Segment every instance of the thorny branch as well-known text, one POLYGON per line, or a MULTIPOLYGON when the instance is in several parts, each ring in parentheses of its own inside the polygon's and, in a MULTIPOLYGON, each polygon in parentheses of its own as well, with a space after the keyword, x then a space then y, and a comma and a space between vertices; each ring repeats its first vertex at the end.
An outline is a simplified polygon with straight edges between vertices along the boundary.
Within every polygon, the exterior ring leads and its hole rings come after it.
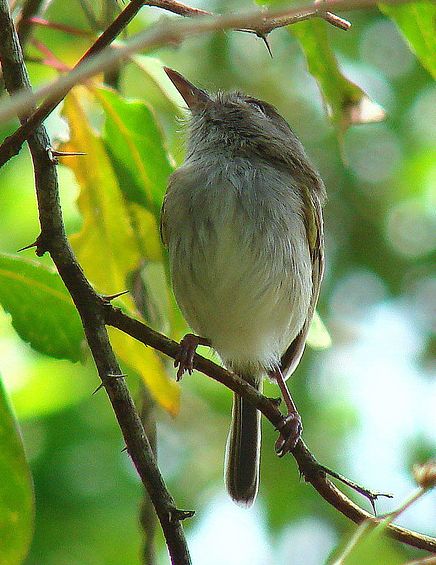
MULTIPOLYGON (((314 4, 300 9, 199 18, 194 22, 160 25, 153 30, 142 33, 114 53, 105 49, 134 16, 142 4, 155 5, 182 15, 194 15, 191 8, 170 1, 152 2, 132 1, 86 53, 73 71, 48 88, 40 90, 36 97, 32 97, 26 69, 6 0, 0 0, 0 30, 4 39, 0 44, 0 58, 9 94, 25 90, 25 104, 13 107, 25 124, 0 149, 0 163, 4 163, 19 151, 24 140, 28 139, 34 165, 41 233, 34 245, 38 255, 49 252, 81 316, 86 336, 102 382, 107 391, 131 456, 140 476, 150 495, 162 526, 173 564, 189 564, 190 560, 180 521, 191 514, 177 510, 159 472, 149 443, 125 383, 120 370, 109 342, 105 325, 113 325, 142 342, 174 358, 178 350, 178 344, 126 315, 96 294, 85 277, 69 245, 65 234, 60 205, 56 169, 50 154, 49 139, 41 123, 66 94, 71 87, 98 72, 112 67, 124 57, 140 49, 149 49, 182 41, 187 36, 219 29, 244 29, 263 35, 278 27, 316 15, 327 18, 327 13, 314 4), (26 121, 26 114, 39 97, 49 94, 49 98, 26 121), (82 61, 91 59, 95 60, 85 65, 82 61)), ((301 439, 292 453, 304 478, 320 493, 323 498, 350 519, 358 523, 366 519, 378 521, 350 500, 328 480, 326 469, 317 462, 301 439)), ((228 387, 254 404, 275 427, 281 422, 282 416, 275 402, 259 393, 245 381, 208 360, 195 355, 195 368, 228 387)), ((436 553, 436 539, 391 524, 387 531, 393 537, 407 544, 436 553)), ((328 0, 328 8, 346 9, 374 4, 374 0, 328 0)), ((366 496, 374 499, 379 495, 365 491, 366 496)))
MULTIPOLYGON (((103 385, 109 397, 124 438, 129 453, 154 506, 162 527, 173 565, 189 565, 191 560, 181 524, 181 520, 187 517, 186 513, 177 509, 159 471, 149 442, 127 387, 122 376, 121 370, 109 342, 104 317, 104 302, 91 287, 75 257, 66 237, 60 204, 56 165, 50 155, 50 141, 44 126, 39 124, 28 140, 33 162, 41 232, 35 244, 37 256, 49 252, 65 285, 70 293, 80 315, 87 340, 103 385)), ((18 89, 31 89, 18 38, 10 15, 7 0, 0 0, 0 59, 6 87, 11 94, 18 89)))
MULTIPOLYGON (((0 148, 0 167, 20 151, 22 145, 38 124, 42 123, 53 110, 63 99, 72 87, 99 72, 114 68, 126 57, 140 50, 151 50, 166 45, 178 44, 191 35, 218 30, 232 29, 251 32, 264 38, 274 29, 314 17, 320 17, 343 29, 348 29, 350 24, 330 11, 334 9, 345 10, 376 5, 376 0, 316 0, 311 4, 290 9, 254 11, 232 14, 214 16, 171 0, 157 0, 153 2, 145 2, 141 0, 132 0, 81 58, 71 72, 52 83, 38 89, 33 93, 17 94, 12 102, 3 104, 0 114, 0 121, 4 121, 28 109, 43 97, 48 97, 11 136, 5 139, 0 148), (162 22, 127 41, 125 45, 114 50, 109 47, 113 40, 117 37, 143 5, 153 6, 185 16, 197 16, 186 22, 180 21, 162 22)), ((408 0, 386 0, 397 3, 408 0)))
MULTIPOLYGON (((354 503, 327 478, 327 474, 331 474, 343 482, 343 477, 330 471, 318 463, 301 438, 291 454, 295 459, 302 475, 318 492, 327 502, 353 521, 357 523, 367 520, 377 523, 377 519, 354 503)), ((197 354, 194 359, 194 367, 199 371, 224 385, 234 392, 250 401, 270 422, 276 429, 283 418, 275 400, 266 397, 260 393, 246 381, 209 360, 197 354)), ((110 304, 106 304, 106 323, 123 331, 134 338, 174 359, 179 351, 179 344, 147 326, 138 320, 132 318, 110 304)), ((392 524, 388 527, 387 531, 390 536, 402 542, 418 548, 436 553, 436 539, 406 529, 392 524)), ((372 493, 358 487, 363 495, 373 500, 380 496, 386 496, 379 493, 372 493)))

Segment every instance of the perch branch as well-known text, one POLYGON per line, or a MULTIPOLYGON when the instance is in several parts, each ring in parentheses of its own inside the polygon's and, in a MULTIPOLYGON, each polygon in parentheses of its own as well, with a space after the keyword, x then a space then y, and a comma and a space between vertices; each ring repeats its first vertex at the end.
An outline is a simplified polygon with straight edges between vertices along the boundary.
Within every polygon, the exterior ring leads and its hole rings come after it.
MULTIPOLYGON (((378 524, 378 519, 362 509, 337 488, 327 477, 329 470, 318 463, 301 438, 292 453, 305 480, 311 484, 326 501, 351 520, 358 523, 368 520, 378 524)), ((226 386, 234 392, 250 401, 270 422, 276 429, 283 417, 275 402, 260 393, 246 381, 209 360, 197 354, 194 358, 194 367, 199 371, 226 386)), ((134 338, 174 359, 179 351, 179 344, 163 335, 153 330, 141 322, 128 316, 119 309, 107 303, 106 308, 106 323, 123 331, 134 338)), ((402 542, 415 547, 436 553, 436 539, 392 524, 387 529, 388 535, 402 542)), ((371 493, 376 498, 377 494, 371 493)))
MULTIPOLYGON (((48 251, 79 312, 88 343, 103 385, 106 390, 122 432, 129 453, 154 506, 162 527, 173 564, 187 565, 191 563, 180 519, 185 517, 182 511, 177 509, 160 473, 142 424, 123 378, 112 378, 122 373, 108 339, 104 316, 105 301, 97 295, 89 283, 75 257, 66 237, 59 198, 58 181, 56 167, 49 154, 50 141, 44 126, 39 125, 28 140, 33 162, 41 232, 36 242, 37 254, 41 255, 48 251)), ((18 89, 30 89, 30 84, 17 35, 9 11, 7 0, 0 0, 0 57, 6 88, 11 94, 18 89)))
MULTIPOLYGON (((132 0, 82 57, 71 72, 55 81, 36 90, 33 94, 29 93, 19 94, 12 102, 4 104, 0 112, 0 122, 10 118, 30 107, 42 98, 47 97, 20 128, 4 140, 0 147, 0 167, 19 152, 24 142, 38 124, 43 122, 73 86, 100 72, 116 67, 123 59, 140 50, 151 50, 167 45, 180 44, 186 37, 212 31, 231 29, 251 32, 263 38, 274 29, 314 17, 321 17, 345 29, 348 24, 330 11, 331 9, 345 10, 376 5, 376 0, 340 0, 316 1, 306 6, 278 10, 254 11, 218 16, 203 15, 203 11, 190 8, 179 3, 166 0, 145 3, 146 5, 158 7, 183 15, 198 16, 188 21, 169 21, 161 22, 131 39, 123 46, 113 50, 108 47, 131 20, 145 2, 141 0, 132 0)), ((406 0, 396 0, 396 4, 406 0)))

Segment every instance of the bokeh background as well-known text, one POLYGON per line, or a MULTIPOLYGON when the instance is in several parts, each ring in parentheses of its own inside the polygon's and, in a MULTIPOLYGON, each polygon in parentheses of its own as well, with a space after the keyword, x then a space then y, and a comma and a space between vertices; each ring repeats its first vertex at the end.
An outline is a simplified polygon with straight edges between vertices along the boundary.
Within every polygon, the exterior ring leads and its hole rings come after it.
MULTIPOLYGON (((396 508, 415 489, 410 466, 430 458, 436 444, 434 339, 436 278, 434 273, 435 221, 435 175, 436 89, 428 72, 422 67, 390 19, 374 9, 346 14, 354 25, 348 33, 332 28, 327 32, 343 72, 386 110, 387 118, 382 123, 353 126, 339 138, 328 118, 317 84, 309 73, 299 43, 288 29, 276 30, 270 37, 273 59, 257 37, 235 32, 207 34, 149 55, 149 68, 167 64, 206 89, 238 89, 273 103, 292 125, 325 180, 329 198, 325 208, 327 269, 318 308, 333 344, 324 350, 308 348, 290 384, 304 422, 304 439, 320 461, 372 489, 392 492, 396 498, 378 503, 380 513, 396 508)), ((133 565, 140 562, 142 535, 138 518, 143 492, 124 448, 105 392, 91 395, 98 382, 92 362, 74 363, 37 354, 14 333, 8 315, 0 311, 0 371, 19 421, 35 485, 36 506, 35 533, 26 565, 133 565)), ((179 507, 196 510, 195 518, 185 524, 195 565, 319 565, 326 562, 330 553, 356 529, 300 479, 292 457, 279 460, 274 454, 275 432, 264 424, 260 495, 253 509, 238 508, 227 497, 222 479, 223 459, 231 402, 228 390, 196 373, 182 381, 180 411, 175 419, 156 406, 159 466, 179 507)), ((1 196, 0 251, 13 254, 39 234, 30 158, 25 150, 0 171, 1 196)), ((138 65, 126 64, 116 79, 122 95, 147 101, 154 109, 175 163, 183 160, 183 114, 138 65)), ((36 25, 34 36, 68 65, 78 59, 91 40, 36 25)), ((69 166, 58 165, 67 233, 79 232, 82 221, 76 202, 80 188, 69 166)), ((398 523, 427 534, 436 534, 435 498, 429 494, 401 516, 398 523)), ((52 1, 43 17, 84 30, 91 29, 79 2, 52 1)), ((226 2, 202 0, 191 5, 218 12, 253 7, 249 1, 226 2)), ((388 554, 405 562, 421 553, 390 543, 385 554, 374 556, 374 563, 388 562, 388 554)), ((131 34, 153 24, 162 14, 156 9, 144 8, 129 29, 131 34)), ((57 72, 37 62, 28 63, 33 86, 55 77, 57 72)), ((57 112, 47 120, 51 136, 58 141, 68 137, 68 127, 57 112)), ((141 404, 140 378, 130 369, 128 383, 141 404)), ((168 562, 160 533, 156 538, 158 564, 168 562)), ((101 127, 101 112, 90 108, 95 129, 101 127)), ((14 130, 14 123, 0 126, 1 137, 14 130)), ((39 55, 34 46, 28 46, 29 57, 39 55)), ((267 385, 267 394, 276 395, 273 385, 267 385)))

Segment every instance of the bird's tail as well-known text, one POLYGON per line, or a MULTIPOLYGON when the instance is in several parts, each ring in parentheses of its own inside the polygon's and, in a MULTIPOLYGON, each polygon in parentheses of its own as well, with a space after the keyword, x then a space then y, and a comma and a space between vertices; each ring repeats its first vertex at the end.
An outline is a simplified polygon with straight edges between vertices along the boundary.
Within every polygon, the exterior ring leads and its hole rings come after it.
MULTIPOLYGON (((234 395, 231 426, 227 444, 226 465, 225 479, 228 492, 234 501, 245 506, 251 506, 257 495, 259 480, 260 448, 261 433, 260 422, 260 412, 252 405, 238 395, 234 395)), ((261 379, 253 385, 261 389, 261 379)))

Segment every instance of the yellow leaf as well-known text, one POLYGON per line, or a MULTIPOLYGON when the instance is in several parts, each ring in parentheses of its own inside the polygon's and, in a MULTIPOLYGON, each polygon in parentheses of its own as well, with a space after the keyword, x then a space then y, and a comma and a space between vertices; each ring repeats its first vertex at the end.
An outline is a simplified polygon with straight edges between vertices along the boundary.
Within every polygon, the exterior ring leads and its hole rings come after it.
POLYGON ((65 100, 63 112, 68 121, 70 129, 70 141, 61 148, 66 151, 83 151, 86 155, 75 157, 69 157, 66 163, 74 172, 81 189, 78 204, 83 217, 83 229, 71 238, 72 245, 87 276, 101 293, 111 294, 125 290, 125 279, 127 274, 136 268, 140 259, 133 230, 129 218, 129 211, 119 187, 108 156, 101 140, 93 131, 88 123, 86 115, 74 94, 70 94, 65 100))
POLYGON ((173 416, 177 415, 179 404, 180 387, 174 381, 168 379, 165 374, 165 370, 161 361, 155 351, 150 348, 146 347, 141 343, 124 333, 114 328, 108 328, 111 342, 118 356, 130 367, 140 374, 147 387, 157 402, 173 416))
MULTIPOLYGON (((88 278, 98 291, 104 294, 113 294, 128 288, 127 279, 132 272, 137 269, 144 259, 161 261, 162 257, 156 220, 152 214, 138 205, 127 200, 120 186, 104 143, 89 124, 88 118, 75 94, 69 94, 65 101, 63 113, 68 121, 70 129, 70 141, 61 148, 66 151, 85 151, 85 156, 69 157, 66 163, 73 171, 80 186, 78 205, 83 217, 83 225, 80 232, 71 237, 71 243, 88 278)), ((170 380, 157 353, 153 349, 145 347, 126 334, 110 329, 111 342, 117 355, 128 366, 139 374, 157 402, 173 415, 177 413, 179 404, 179 390, 175 382, 170 380)), ((138 316, 131 295, 119 297, 118 301, 130 315, 138 316)))

